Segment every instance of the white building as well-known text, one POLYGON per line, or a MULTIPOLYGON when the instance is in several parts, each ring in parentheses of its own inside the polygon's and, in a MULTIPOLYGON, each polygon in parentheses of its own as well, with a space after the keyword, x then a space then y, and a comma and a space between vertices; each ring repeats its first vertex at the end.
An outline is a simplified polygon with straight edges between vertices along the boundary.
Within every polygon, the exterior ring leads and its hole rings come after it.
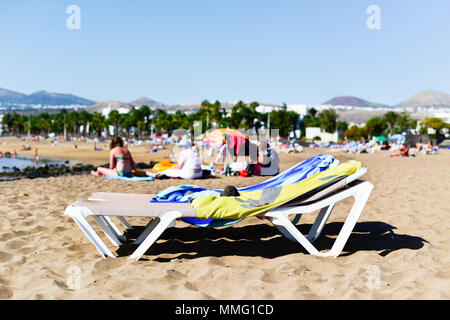
POLYGON ((324 142, 337 142, 338 140, 338 132, 332 133, 328 133, 324 131, 319 127, 307 127, 306 130, 305 137, 308 139, 312 139, 316 137, 320 137, 321 141, 324 142))
POLYGON ((110 105, 102 110, 102 114, 103 116, 108 117, 109 113, 113 110, 117 110, 120 114, 124 114, 129 112, 130 110, 130 108, 125 107, 113 108, 110 103, 110 105))
POLYGON ((302 118, 307 115, 309 108, 307 105, 299 104, 290 104, 292 105, 287 105, 287 110, 292 111, 293 111, 299 114, 301 118, 302 118))

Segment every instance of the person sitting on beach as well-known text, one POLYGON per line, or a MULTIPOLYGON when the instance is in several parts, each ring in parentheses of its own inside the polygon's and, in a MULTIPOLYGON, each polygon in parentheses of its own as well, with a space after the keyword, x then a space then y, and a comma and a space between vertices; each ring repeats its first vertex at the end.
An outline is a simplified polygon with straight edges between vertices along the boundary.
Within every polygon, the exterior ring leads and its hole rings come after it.
POLYGON ((123 141, 119 136, 114 136, 111 142, 110 147, 110 159, 109 168, 98 167, 96 171, 91 171, 91 175, 96 176, 119 176, 132 177, 135 170, 136 172, 136 166, 134 161, 129 150, 126 147, 125 149, 123 141))
POLYGON ((380 150, 389 150, 389 145, 388 141, 384 141, 381 146, 380 150))
POLYGON ((258 161, 256 164, 252 164, 251 167, 252 174, 258 176, 273 176, 278 174, 279 170, 279 156, 276 150, 271 149, 270 145, 266 142, 262 142, 258 150, 258 161))
POLYGON ((433 146, 431 140, 429 140, 428 144, 422 148, 422 153, 425 154, 432 154, 433 152, 433 146))
MULTIPOLYGON (((202 177, 203 173, 201 166, 201 162, 198 153, 194 151, 191 147, 191 142, 187 139, 182 139, 177 145, 181 151, 178 156, 177 166, 173 168, 165 170, 157 174, 162 174, 172 178, 193 179, 197 179, 202 177)), ((155 176, 154 172, 147 171, 147 176, 155 176)))
POLYGON ((265 163, 263 163, 260 169, 260 175, 263 176, 274 176, 278 174, 279 172, 279 156, 277 151, 271 148, 269 144, 264 148, 263 146, 263 158, 265 163))
POLYGON ((417 142, 416 144, 416 148, 419 153, 421 152, 424 146, 424 144, 420 142, 417 142))

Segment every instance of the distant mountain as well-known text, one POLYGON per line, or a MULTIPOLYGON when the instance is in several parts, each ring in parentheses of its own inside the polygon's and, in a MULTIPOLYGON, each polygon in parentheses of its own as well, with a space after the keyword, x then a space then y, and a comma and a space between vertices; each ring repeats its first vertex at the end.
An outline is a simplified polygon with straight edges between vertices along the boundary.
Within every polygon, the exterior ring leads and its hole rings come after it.
POLYGON ((96 102, 91 100, 80 97, 70 94, 56 93, 52 93, 44 91, 39 91, 28 95, 25 99, 25 103, 30 104, 53 105, 84 105, 88 106, 93 104, 96 102))
POLYGON ((401 107, 408 110, 412 110, 420 108, 441 107, 450 107, 450 95, 445 93, 440 92, 435 90, 428 89, 423 91, 399 103, 396 107, 401 107))
POLYGON ((387 107, 387 106, 382 104, 370 102, 366 100, 359 98, 351 96, 340 96, 332 99, 322 104, 327 105, 327 104, 332 105, 336 105, 360 107, 372 107, 376 108, 387 107))
POLYGON ((28 95, 0 88, 0 102, 3 104, 9 104, 13 105, 15 104, 38 105, 36 104, 45 105, 50 105, 54 106, 59 105, 83 105, 87 106, 95 103, 95 101, 83 98, 70 94, 56 93, 52 93, 45 91, 39 91, 28 95))
POLYGON ((144 96, 130 102, 129 103, 129 104, 139 106, 145 105, 150 106, 164 106, 164 104, 160 102, 154 100, 144 96))
POLYGON ((0 103, 4 104, 11 103, 17 103, 17 101, 21 101, 27 96, 24 94, 20 93, 4 89, 0 88, 0 103))

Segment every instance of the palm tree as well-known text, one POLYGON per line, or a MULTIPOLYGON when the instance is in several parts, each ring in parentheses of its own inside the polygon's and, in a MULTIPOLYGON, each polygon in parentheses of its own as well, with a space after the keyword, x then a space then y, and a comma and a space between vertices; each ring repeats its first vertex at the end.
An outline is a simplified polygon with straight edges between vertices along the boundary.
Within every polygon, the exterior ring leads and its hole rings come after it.
POLYGON ((121 117, 120 113, 116 110, 111 110, 108 116, 108 124, 114 126, 114 135, 118 135, 118 131, 120 119, 121 117))
POLYGON ((417 121, 411 118, 409 113, 407 112, 401 112, 398 116, 397 121, 396 119, 396 124, 402 132, 408 129, 415 128, 417 123, 417 121))
POLYGON ((93 131, 95 131, 98 137, 101 137, 103 129, 105 128, 106 124, 106 120, 104 116, 100 113, 98 112, 94 112, 92 115, 90 125, 92 127, 93 131))
POLYGON ((56 124, 63 125, 63 132, 64 138, 67 138, 67 128, 70 124, 70 118, 69 113, 66 109, 62 109, 59 113, 55 115, 55 122, 56 124))
POLYGON ((78 134, 79 122, 79 113, 75 111, 73 111, 68 114, 68 121, 73 130, 73 135, 75 138, 78 134))
POLYGON ((131 112, 127 113, 125 113, 120 115, 120 118, 119 123, 122 128, 125 128, 126 132, 126 137, 129 138, 130 134, 130 130, 132 126, 133 128, 133 118, 131 112))
POLYGON ((143 120, 144 124, 142 127, 142 128, 147 134, 148 136, 149 128, 151 121, 150 117, 152 113, 151 109, 146 105, 144 105, 139 108, 139 113, 140 113, 142 117, 142 122, 143 120))
POLYGON ((384 118, 388 125, 391 136, 394 132, 395 125, 397 121, 398 115, 398 113, 392 111, 388 111, 384 116, 384 118))
POLYGON ((13 122, 13 117, 10 113, 6 113, 3 117, 2 120, 2 124, 7 126, 6 127, 7 132, 10 132, 12 128, 13 122))
POLYGON ((79 114, 79 121, 81 126, 82 124, 83 128, 83 136, 86 136, 87 134, 87 127, 90 122, 91 118, 92 117, 90 113, 85 110, 82 110, 79 114))
POLYGON ((311 108, 307 111, 308 115, 310 115, 312 119, 315 119, 315 115, 317 114, 317 110, 316 109, 312 107, 313 108, 311 108))
POLYGON ((49 134, 52 126, 52 120, 50 116, 47 112, 44 112, 37 116, 36 123, 37 128, 39 131, 39 133, 46 132, 49 134))
POLYGON ((28 119, 28 118, 21 114, 17 114, 16 112, 13 112, 12 117, 12 128, 14 132, 19 133, 23 132, 22 127, 24 130, 27 125, 28 119))
POLYGON ((336 131, 337 127, 337 120, 338 116, 335 109, 328 109, 324 110, 319 114, 320 126, 324 131, 329 133, 333 133, 336 131))

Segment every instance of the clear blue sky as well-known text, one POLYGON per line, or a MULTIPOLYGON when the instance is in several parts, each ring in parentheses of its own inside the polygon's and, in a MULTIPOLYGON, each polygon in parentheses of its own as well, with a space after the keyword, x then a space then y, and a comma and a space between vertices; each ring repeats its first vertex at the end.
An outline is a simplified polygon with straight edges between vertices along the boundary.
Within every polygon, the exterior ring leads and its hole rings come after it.
POLYGON ((29 94, 39 90, 74 94, 98 101, 109 100, 130 101, 143 95, 168 104, 198 103, 204 99, 225 101, 248 100, 270 103, 297 103, 318 104, 339 95, 352 95, 375 102, 395 104, 424 89, 428 88, 450 93, 450 0, 413 1, 409 0, 348 0, 344 1, 326 0, 280 0, 168 0, 164 1, 74 0, 1 0, 0 5, 0 87, 29 94), (66 26, 67 6, 77 4, 81 10, 81 30, 69 30, 66 26), (381 10, 381 30, 369 30, 366 26, 367 15, 366 10, 369 5, 378 5, 381 10))

